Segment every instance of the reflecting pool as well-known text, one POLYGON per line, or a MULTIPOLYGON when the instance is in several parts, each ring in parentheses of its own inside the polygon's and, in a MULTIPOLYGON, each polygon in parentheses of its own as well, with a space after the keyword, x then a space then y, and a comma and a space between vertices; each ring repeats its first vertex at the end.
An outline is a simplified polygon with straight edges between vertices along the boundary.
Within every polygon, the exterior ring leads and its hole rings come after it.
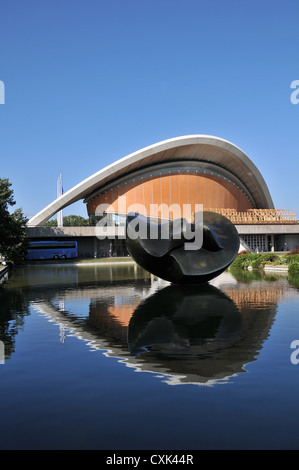
POLYGON ((121 264, 78 266, 29 266, 17 269, 0 289, 0 449, 7 449, 230 449, 299 449, 299 433, 297 423, 299 416, 299 277, 264 275, 258 272, 225 273, 204 286, 174 286, 150 275, 132 263, 121 264))

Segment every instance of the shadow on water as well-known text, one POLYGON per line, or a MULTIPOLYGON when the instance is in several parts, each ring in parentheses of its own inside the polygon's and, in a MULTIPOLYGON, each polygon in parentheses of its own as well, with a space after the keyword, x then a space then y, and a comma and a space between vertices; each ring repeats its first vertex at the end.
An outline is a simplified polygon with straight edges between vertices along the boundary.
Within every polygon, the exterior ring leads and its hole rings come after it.
MULTIPOLYGON (((278 299, 287 289, 287 279, 271 277, 271 283, 265 283, 265 277, 259 273, 226 273, 219 277, 221 281, 217 287, 210 284, 195 286, 174 286, 160 282, 136 267, 117 267, 101 269, 40 269, 35 268, 19 270, 12 283, 7 285, 1 294, 0 338, 5 344, 7 354, 13 354, 14 337, 32 308, 79 339, 85 341, 90 349, 105 351, 107 357, 121 358, 124 363, 138 370, 158 374, 169 384, 193 383, 198 384, 210 384, 226 381, 233 376, 246 371, 246 365, 256 360, 274 321, 278 299), (79 314, 79 304, 84 299, 87 303, 83 313, 79 314)), ((297 276, 292 282, 298 283, 297 276)))

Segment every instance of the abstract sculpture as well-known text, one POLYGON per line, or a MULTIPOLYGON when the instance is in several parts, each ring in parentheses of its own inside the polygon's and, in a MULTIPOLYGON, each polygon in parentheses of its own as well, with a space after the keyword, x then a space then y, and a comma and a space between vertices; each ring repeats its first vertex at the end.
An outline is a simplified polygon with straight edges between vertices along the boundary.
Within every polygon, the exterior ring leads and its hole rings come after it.
POLYGON ((155 224, 142 215, 135 213, 128 214, 126 222, 126 243, 128 251, 137 264, 150 273, 170 282, 180 284, 195 284, 207 282, 219 275, 228 268, 238 253, 240 241, 238 233, 234 225, 225 216, 209 211, 205 211, 195 215, 195 222, 190 224, 184 219, 178 219, 164 223, 155 224), (190 235, 194 234, 194 240, 190 239, 190 235), (201 238, 195 235, 201 234, 201 238), (153 234, 158 235, 153 238, 153 234))

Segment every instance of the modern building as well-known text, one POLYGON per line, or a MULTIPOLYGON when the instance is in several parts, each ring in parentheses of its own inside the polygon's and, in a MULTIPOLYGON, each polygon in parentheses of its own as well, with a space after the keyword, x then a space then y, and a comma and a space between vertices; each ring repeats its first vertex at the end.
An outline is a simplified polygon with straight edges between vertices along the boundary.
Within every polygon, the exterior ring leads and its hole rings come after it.
MULTIPOLYGON (((205 135, 191 135, 166 140, 142 149, 127 156, 106 167, 83 181, 65 193, 33 217, 28 221, 28 234, 30 238, 51 236, 49 229, 33 229, 33 227, 42 227, 47 220, 67 206, 81 199, 86 203, 87 211, 92 226, 103 220, 110 226, 110 242, 102 240, 93 241, 93 252, 97 257, 102 249, 108 249, 123 254, 124 250, 124 242, 123 238, 125 217, 128 212, 139 212, 155 220, 173 219, 183 216, 192 221, 199 207, 221 213, 229 218, 236 226, 243 241, 253 250, 270 251, 279 251, 288 250, 299 244, 299 224, 293 211, 275 209, 268 187, 262 175, 252 161, 240 148, 221 138, 205 135)), ((95 237, 90 227, 83 228, 75 236, 70 229, 60 229, 60 233, 52 229, 52 236, 71 237, 84 237, 84 229, 87 236, 95 237)))

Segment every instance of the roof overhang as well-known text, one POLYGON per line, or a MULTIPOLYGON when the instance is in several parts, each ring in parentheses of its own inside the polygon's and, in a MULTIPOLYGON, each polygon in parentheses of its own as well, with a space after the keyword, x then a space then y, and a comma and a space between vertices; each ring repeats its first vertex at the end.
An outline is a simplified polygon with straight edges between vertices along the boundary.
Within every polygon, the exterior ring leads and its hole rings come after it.
POLYGON ((230 142, 215 136, 203 135, 190 135, 169 139, 144 148, 125 157, 107 166, 76 185, 43 209, 28 221, 28 226, 38 226, 43 224, 60 210, 82 199, 87 199, 95 192, 116 181, 144 168, 169 162, 194 161, 210 163, 230 173, 241 182, 250 194, 256 208, 270 209, 274 207, 270 193, 262 175, 254 164, 242 150, 230 142))

